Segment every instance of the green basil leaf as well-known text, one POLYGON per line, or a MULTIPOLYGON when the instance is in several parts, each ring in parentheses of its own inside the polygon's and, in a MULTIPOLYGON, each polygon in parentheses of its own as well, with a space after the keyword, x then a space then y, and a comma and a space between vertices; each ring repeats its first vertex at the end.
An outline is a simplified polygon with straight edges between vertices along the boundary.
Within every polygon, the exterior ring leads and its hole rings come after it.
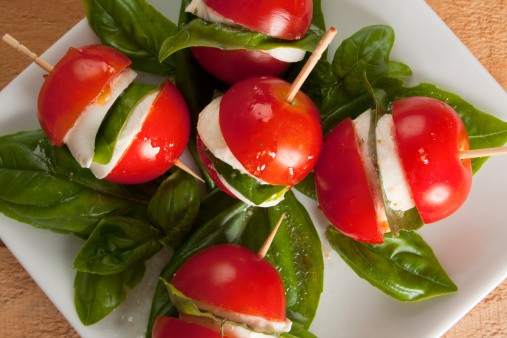
MULTIPOLYGON (((281 273, 286 292, 287 310, 287 317, 293 321, 301 324, 308 330, 315 316, 323 288, 324 269, 321 243, 314 225, 306 209, 296 198, 290 190, 284 200, 274 207, 267 209, 270 227, 269 233, 284 213, 287 217, 278 231, 266 257, 281 273)), ((262 240, 268 236, 261 238, 262 240)))
POLYGON ((342 82, 346 93, 351 97, 364 93, 366 90, 363 79, 363 73, 366 73, 371 84, 373 85, 381 78, 388 74, 390 62, 389 58, 390 52, 394 43, 394 31, 390 26, 382 25, 373 25, 361 29, 350 37, 344 40, 338 48, 335 53, 333 61, 333 69, 335 73, 342 82))
POLYGON ((315 185, 314 174, 315 173, 311 172, 301 181, 294 186, 295 189, 306 196, 314 200, 317 200, 316 190, 315 185))
POLYGON ((304 38, 291 41, 273 38, 262 34, 238 27, 232 27, 224 24, 208 22, 199 18, 195 18, 182 27, 177 33, 168 37, 162 44, 159 55, 159 60, 163 61, 179 50, 187 48, 200 46, 205 47, 211 47, 229 50, 242 49, 267 50, 280 47, 295 48, 311 52, 314 50, 323 34, 318 28, 312 27, 304 38))
POLYGON ((385 235, 385 242, 380 245, 365 244, 354 240, 342 234, 333 227, 329 227, 326 234, 334 250, 336 250, 348 265, 361 277, 385 293, 401 301, 416 301, 440 295, 452 293, 457 291, 457 287, 445 272, 427 243, 415 232, 401 231, 398 237, 385 235))
POLYGON ((126 299, 126 291, 123 285, 123 279, 122 274, 116 274, 105 276, 87 273, 78 271, 75 278, 74 285, 75 293, 74 302, 78 316, 84 325, 91 325, 96 323, 105 317, 120 305, 126 299))
MULTIPOLYGON (((403 87, 398 85, 387 87, 393 101, 400 98, 414 96, 424 96, 436 98, 449 104, 460 116, 464 123, 467 130, 471 149, 477 149, 503 146, 507 141, 507 122, 501 120, 493 116, 480 111, 457 95, 441 89, 436 86, 431 84, 423 83, 413 87, 403 87)), ((488 158, 484 157, 471 160, 474 173, 478 171, 488 158)))
POLYGON ((124 186, 96 179, 90 171, 79 166, 66 147, 57 148, 52 145, 41 130, 29 132, 23 132, 0 137, 0 211, 9 217, 36 227, 64 233, 72 233, 82 236, 88 236, 100 220, 109 215, 125 215, 144 214, 147 204, 153 193, 154 182, 146 185, 124 186))
POLYGON ((318 338, 317 336, 313 334, 306 328, 301 324, 297 322, 293 322, 292 324, 291 331, 288 333, 282 333, 279 337, 286 338, 318 338))
POLYGON ((175 64, 173 60, 167 60, 159 63, 158 56, 159 50, 164 40, 178 31, 177 26, 144 0, 84 0, 84 6, 86 15, 91 28, 99 37, 103 43, 116 49, 129 57, 133 62, 133 68, 150 73, 161 74, 170 74, 174 72, 175 64))
POLYGON ((162 235, 160 231, 150 225, 150 224, 134 218, 120 217, 107 217, 102 220, 86 241, 74 260, 73 267, 80 271, 85 272, 103 275, 110 275, 119 273, 136 264, 143 262, 151 257, 161 249, 162 245, 159 240, 162 235))
POLYGON ((168 246, 173 247, 177 246, 183 238, 191 229, 198 214, 200 203, 199 189, 195 179, 181 170, 177 169, 172 172, 170 176, 165 179, 151 200, 148 206, 148 212, 150 219, 154 225, 163 232, 163 243, 168 246))
POLYGON ((157 89, 157 87, 152 85, 137 83, 133 83, 120 95, 108 112, 97 133, 95 145, 95 154, 93 158, 93 161, 100 164, 108 164, 111 160, 117 140, 127 121, 133 111, 141 100, 147 95, 157 89))
POLYGON ((142 280, 144 276, 146 269, 144 262, 137 264, 124 271, 123 270, 122 276, 124 285, 131 289, 137 286, 142 280))
POLYGON ((411 76, 412 75, 412 71, 410 67, 405 64, 404 63, 390 60, 389 65, 388 73, 386 77, 394 79, 398 79, 402 80, 407 78, 411 76))
POLYGON ((245 173, 241 173, 240 171, 233 168, 228 164, 218 159, 208 150, 205 151, 216 170, 222 178, 238 192, 252 203, 256 205, 260 205, 264 203, 280 200, 288 190, 289 186, 262 184, 256 179, 245 173))

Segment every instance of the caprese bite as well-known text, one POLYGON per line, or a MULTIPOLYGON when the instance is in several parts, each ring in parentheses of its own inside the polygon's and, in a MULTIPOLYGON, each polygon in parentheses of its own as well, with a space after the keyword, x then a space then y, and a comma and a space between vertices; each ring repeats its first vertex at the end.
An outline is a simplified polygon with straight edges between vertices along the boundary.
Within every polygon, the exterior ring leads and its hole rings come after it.
POLYGON ((441 101, 426 97, 410 97, 394 101, 392 108, 392 115, 386 114, 376 121, 370 117, 371 111, 367 111, 354 120, 345 119, 326 136, 322 153, 315 168, 315 183, 320 208, 328 219, 338 230, 359 241, 374 243, 382 243, 384 233, 390 231, 389 214, 400 215, 415 207, 424 223, 432 223, 447 217, 457 210, 465 201, 471 188, 472 173, 470 159, 460 159, 460 152, 469 149, 468 136, 462 120, 450 106, 441 101), (372 120, 377 124, 373 127, 369 127, 372 120))
POLYGON ((199 154, 212 179, 226 192, 250 204, 265 207, 275 205, 282 199, 285 192, 308 175, 316 163, 322 147, 322 130, 319 112, 311 99, 302 92, 298 92, 293 101, 289 102, 285 99, 291 85, 285 81, 274 77, 254 77, 236 83, 222 96, 215 99, 200 113, 197 126, 199 154))
POLYGON ((173 303, 176 307, 189 301, 203 313, 194 312, 190 313, 186 312, 185 307, 178 308, 180 318, 188 322, 194 323, 224 334, 229 337, 275 337, 281 333, 290 331, 292 323, 286 316, 286 299, 284 286, 279 272, 266 260, 254 252, 241 246, 233 244, 224 244, 210 247, 201 251, 187 260, 177 271, 168 285, 173 303))
MULTIPOLYGON (((313 9, 312 0, 291 0, 287 1, 281 0, 263 0, 259 1, 251 0, 232 1, 222 0, 193 0, 185 10, 207 21, 220 23, 232 26, 237 26, 272 37, 288 40, 296 40, 305 36, 311 24, 313 9)), ((294 48, 278 48, 265 51, 243 50, 225 50, 207 47, 192 47, 192 53, 203 68, 216 77, 230 84, 237 82, 248 77, 266 75, 276 76, 282 73, 291 63, 300 61, 304 58, 305 52, 294 48)))
POLYGON ((131 63, 130 59, 112 48, 102 45, 90 45, 77 48, 70 48, 46 77, 38 96, 38 112, 37 117, 42 128, 52 143, 57 146, 66 144, 80 165, 84 167, 90 167, 94 153, 95 135, 108 110, 123 91, 136 78, 136 73, 129 67, 131 63))
POLYGON ((169 169, 180 156, 187 144, 190 133, 190 118, 186 103, 177 88, 168 81, 159 87, 135 83, 133 81, 137 74, 130 68, 131 61, 124 55, 112 48, 102 45, 89 45, 78 48, 71 48, 48 74, 40 90, 38 101, 38 118, 43 130, 55 146, 66 145, 79 164, 83 167, 90 168, 97 178, 104 178, 114 182, 127 184, 144 183, 161 175, 169 169))

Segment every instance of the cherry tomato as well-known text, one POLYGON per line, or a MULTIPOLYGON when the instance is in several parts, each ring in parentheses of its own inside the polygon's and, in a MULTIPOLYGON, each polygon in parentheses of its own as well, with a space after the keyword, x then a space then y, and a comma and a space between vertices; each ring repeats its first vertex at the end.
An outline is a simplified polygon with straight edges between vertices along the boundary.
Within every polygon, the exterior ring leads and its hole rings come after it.
POLYGON ((111 80, 128 67, 131 62, 126 56, 109 47, 102 45, 91 45, 78 48, 70 48, 61 60, 56 64, 54 69, 48 74, 40 91, 38 99, 38 118, 42 128, 53 144, 59 146, 63 145, 63 139, 68 130, 72 127, 85 108, 92 102, 98 100, 107 100, 111 89, 109 85, 111 80))
POLYGON ((313 8, 313 4, 311 0, 246 0, 239 1, 221 0, 204 0, 205 4, 219 14, 252 31, 279 38, 289 40, 299 39, 303 37, 310 26, 312 18, 313 8))
POLYGON ((298 92, 293 102, 288 102, 284 99, 290 89, 290 84, 280 79, 272 77, 256 77, 241 81, 232 86, 224 95, 220 104, 219 121, 221 131, 226 142, 232 153, 250 174, 272 185, 294 185, 303 179, 313 168, 321 151, 322 143, 322 130, 319 112, 311 99, 302 92, 298 92))
POLYGON ((392 110, 399 154, 417 209, 424 223, 436 222, 450 215, 462 205, 470 192, 472 179, 471 160, 460 160, 460 151, 469 149, 469 142, 466 129, 458 114, 448 105, 439 100, 425 97, 409 97, 394 102, 392 110))
POLYGON ((377 221, 377 209, 375 204, 373 188, 369 184, 361 155, 354 125, 351 119, 347 118, 335 127, 326 137, 321 155, 314 171, 317 196, 319 203, 319 207, 333 226, 348 236, 359 241, 373 243, 383 243, 383 234, 388 228, 388 224, 377 221))
POLYGON ((188 338, 228 338, 219 332, 203 326, 180 319, 164 316, 160 316, 155 319, 152 331, 152 338, 181 338, 183 337, 188 338))
POLYGON ((281 61, 264 52, 252 50, 222 50, 217 48, 195 47, 191 49, 194 56, 200 65, 209 73, 227 83, 232 84, 244 79, 254 76, 268 75, 277 76, 287 69, 290 63, 281 61))
POLYGON ((207 248, 188 259, 176 272, 171 281, 172 285, 186 296, 197 302, 219 310, 249 316, 259 317, 269 321, 282 323, 286 323, 286 305, 285 292, 281 277, 277 270, 264 259, 260 258, 257 254, 241 246, 232 244, 225 244, 207 248))
POLYGON ((190 117, 186 103, 178 89, 167 80, 154 102, 140 132, 136 135, 131 144, 125 152, 114 169, 106 176, 108 180, 119 183, 130 184, 147 182, 165 173, 182 154, 187 144, 190 133, 190 117))

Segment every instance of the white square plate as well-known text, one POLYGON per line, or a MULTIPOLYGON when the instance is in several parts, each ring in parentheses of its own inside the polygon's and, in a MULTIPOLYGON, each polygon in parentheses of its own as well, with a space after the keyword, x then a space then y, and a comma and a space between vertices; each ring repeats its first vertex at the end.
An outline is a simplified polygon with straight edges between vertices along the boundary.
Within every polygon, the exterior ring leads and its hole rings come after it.
MULTIPOLYGON (((415 303, 401 303, 385 295, 360 278, 324 243, 324 249, 331 254, 326 260, 325 286, 318 312, 311 329, 320 338, 349 337, 437 337, 444 333, 507 276, 507 229, 504 210, 507 206, 507 180, 503 174, 507 165, 507 156, 489 160, 474 178, 472 192, 464 206, 455 214, 444 221, 423 227, 420 233, 433 248, 444 268, 460 289, 458 293, 415 303)), ((408 64, 414 71, 412 83, 429 82, 460 95, 479 109, 507 121, 507 94, 435 14, 423 0, 322 0, 327 26, 335 26, 339 33, 331 47, 330 56, 341 40, 364 26, 372 24, 389 24, 397 33, 392 58, 408 64)), ((161 260, 153 261, 151 279, 146 278, 121 307, 97 325, 84 327, 77 317, 73 302, 73 278, 72 262, 82 243, 79 239, 32 228, 0 215, 0 237, 43 290, 82 337, 138 337, 144 335, 151 295, 157 274, 161 260)), ((0 135, 39 128, 35 115, 37 95, 43 80, 43 71, 32 64, 0 93, 0 135)), ((42 56, 53 64, 63 55, 69 46, 76 46, 99 41, 83 19, 42 56)), ((150 1, 174 21, 178 12, 177 1, 150 1)), ((304 200, 321 233, 326 223, 317 212, 314 203, 304 200)))

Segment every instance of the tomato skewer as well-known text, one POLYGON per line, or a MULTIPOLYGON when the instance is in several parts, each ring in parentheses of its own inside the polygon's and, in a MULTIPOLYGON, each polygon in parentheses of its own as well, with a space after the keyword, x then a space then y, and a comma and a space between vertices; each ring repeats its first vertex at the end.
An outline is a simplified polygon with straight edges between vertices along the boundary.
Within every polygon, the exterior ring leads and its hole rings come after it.
MULTIPOLYGON (((49 63, 37 55, 24 45, 8 34, 5 34, 2 39, 8 44, 12 47, 28 57, 39 66, 47 72, 50 73, 54 70, 54 66, 49 63)), ((191 175, 195 178, 203 182, 205 181, 187 166, 178 159, 174 159, 173 165, 177 167, 191 175)), ((56 140, 55 142, 57 146, 61 145, 61 141, 56 140)), ((52 140, 53 143, 53 137, 52 140)))

